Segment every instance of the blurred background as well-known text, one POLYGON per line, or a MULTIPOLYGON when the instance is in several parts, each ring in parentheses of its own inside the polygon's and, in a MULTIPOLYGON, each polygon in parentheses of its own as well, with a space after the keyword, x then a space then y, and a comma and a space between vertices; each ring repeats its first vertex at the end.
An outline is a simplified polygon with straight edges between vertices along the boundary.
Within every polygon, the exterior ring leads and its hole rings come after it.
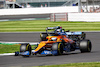
POLYGON ((0 9, 7 9, 22 8, 28 8, 32 7, 30 8, 43 7, 52 7, 67 6, 79 6, 80 11, 85 12, 100 12, 100 0, 0 0, 0 9))

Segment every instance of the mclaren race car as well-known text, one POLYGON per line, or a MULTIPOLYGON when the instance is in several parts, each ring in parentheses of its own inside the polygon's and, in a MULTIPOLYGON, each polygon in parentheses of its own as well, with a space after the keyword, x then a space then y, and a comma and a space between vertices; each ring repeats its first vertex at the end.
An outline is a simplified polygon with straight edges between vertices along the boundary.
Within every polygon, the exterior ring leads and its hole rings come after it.
POLYGON ((15 56, 16 56, 20 55, 25 57, 27 56, 40 54, 41 55, 45 54, 43 55, 50 55, 48 54, 54 55, 54 56, 63 54, 63 52, 65 53, 77 50, 77 49, 81 51, 82 52, 91 52, 92 46, 92 44, 90 40, 86 39, 85 40, 86 34, 83 32, 72 32, 68 31, 70 30, 66 31, 59 26, 55 27, 48 27, 46 28, 46 32, 44 33, 40 33, 40 36, 41 40, 39 44, 37 44, 37 48, 36 46, 35 50, 32 50, 31 45, 29 43, 21 44, 20 48, 20 52, 15 52, 15 56), (52 32, 49 30, 53 30, 52 32))

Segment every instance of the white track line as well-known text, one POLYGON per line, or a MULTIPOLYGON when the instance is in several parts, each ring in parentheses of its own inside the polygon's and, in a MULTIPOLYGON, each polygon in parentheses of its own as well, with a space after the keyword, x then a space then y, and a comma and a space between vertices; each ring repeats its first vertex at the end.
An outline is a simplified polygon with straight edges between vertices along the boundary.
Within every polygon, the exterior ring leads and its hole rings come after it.
POLYGON ((31 45, 35 45, 39 43, 40 42, 10 42, 0 41, 0 43, 2 43, 7 44, 5 43, 10 44, 18 44, 25 43, 29 43, 31 45))
POLYGON ((4 19, 6 20, 0 20, 0 22, 3 21, 9 21, 9 19, 4 19))
POLYGON ((0 56, 6 56, 15 55, 15 53, 3 53, 5 54, 0 54, 0 56))
POLYGON ((40 33, 44 31, 39 31, 41 32, 0 32, 1 33, 13 33, 11 34, 16 33, 14 34, 19 33, 24 33, 22 34, 26 33, 28 34, 29 33, 34 33, 32 34, 36 33, 40 33))

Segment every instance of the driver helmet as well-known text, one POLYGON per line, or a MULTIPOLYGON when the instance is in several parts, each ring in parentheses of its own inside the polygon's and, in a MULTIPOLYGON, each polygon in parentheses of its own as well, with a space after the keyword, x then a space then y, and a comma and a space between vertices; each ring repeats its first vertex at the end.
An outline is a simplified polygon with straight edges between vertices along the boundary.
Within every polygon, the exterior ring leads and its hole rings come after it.
POLYGON ((61 29, 57 29, 57 32, 61 32, 61 29))

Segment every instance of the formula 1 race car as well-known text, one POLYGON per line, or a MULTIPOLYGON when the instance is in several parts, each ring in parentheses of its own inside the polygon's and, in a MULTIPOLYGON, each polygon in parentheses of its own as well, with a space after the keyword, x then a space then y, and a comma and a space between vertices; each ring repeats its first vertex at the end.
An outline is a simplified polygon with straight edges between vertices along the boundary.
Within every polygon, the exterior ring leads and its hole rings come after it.
POLYGON ((67 52, 65 53, 69 52, 74 51, 78 49, 82 52, 91 52, 92 46, 92 44, 90 40, 86 39, 85 40, 86 34, 83 32, 74 32, 66 31, 59 26, 55 27, 48 27, 46 28, 46 32, 44 33, 40 33, 40 36, 41 40, 39 44, 38 43, 36 49, 34 50, 31 49, 31 45, 29 43, 21 44, 20 48, 20 52, 15 52, 15 56, 21 55, 25 57, 28 56, 32 55, 30 54, 37 55, 37 54, 44 55, 42 54, 46 55, 50 55, 48 54, 54 55, 54 56, 63 54, 63 52, 67 52), (55 30, 52 32, 48 32, 48 30, 55 30))

